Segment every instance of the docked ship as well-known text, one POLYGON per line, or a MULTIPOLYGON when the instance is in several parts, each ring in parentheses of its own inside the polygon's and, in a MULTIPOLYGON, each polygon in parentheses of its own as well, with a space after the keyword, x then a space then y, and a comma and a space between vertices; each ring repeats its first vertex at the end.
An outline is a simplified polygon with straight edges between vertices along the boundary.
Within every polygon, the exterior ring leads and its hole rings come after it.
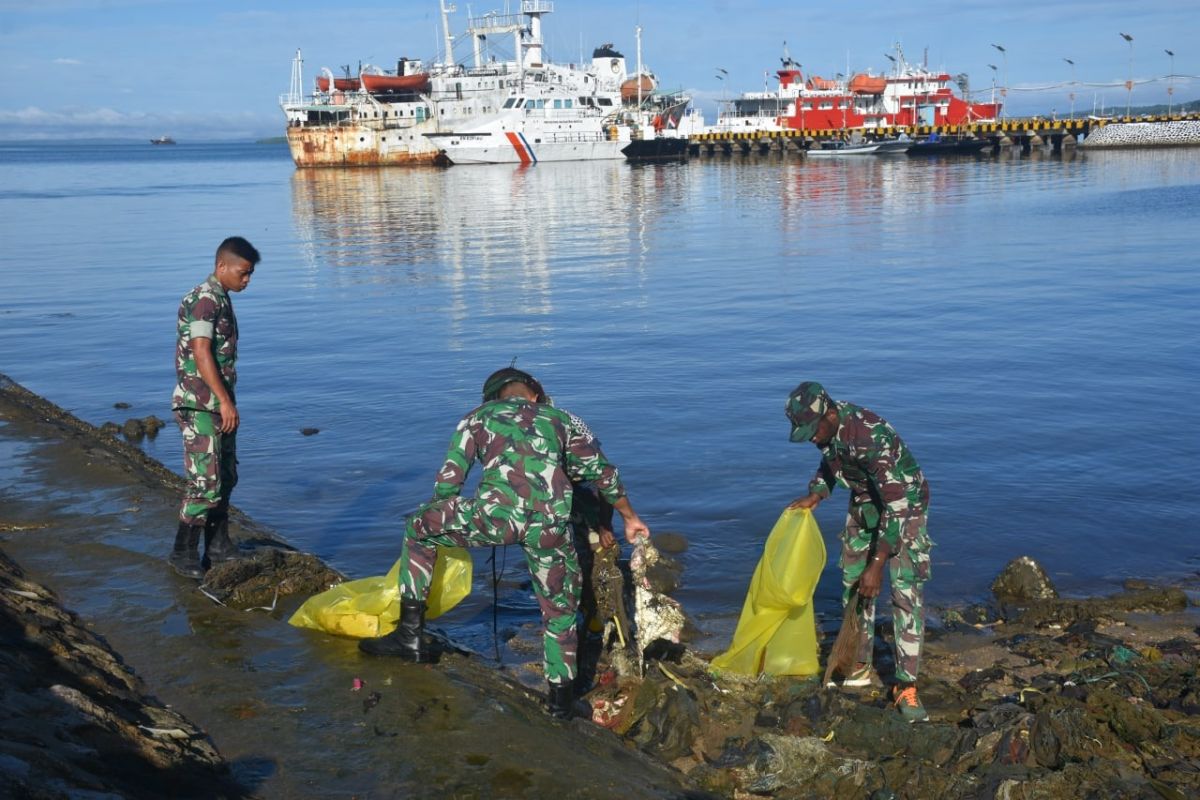
POLYGON ((637 68, 630 76, 624 56, 609 43, 596 48, 581 81, 541 80, 525 81, 517 94, 506 99, 500 111, 463 121, 451 130, 424 134, 439 150, 439 161, 448 164, 532 164, 540 162, 619 159, 627 157, 634 160, 666 158, 681 154, 686 143, 681 126, 690 99, 681 93, 657 94, 657 78, 641 64, 641 28, 637 28, 637 68))
MULTIPOLYGON (((510 116, 516 111, 556 119, 549 126, 591 151, 607 153, 613 125, 594 124, 612 117, 621 109, 621 87, 630 80, 623 56, 594 56, 591 65, 565 65, 548 62, 543 55, 542 18, 555 10, 551 0, 520 0, 520 14, 491 13, 468 19, 466 37, 472 44, 471 66, 455 63, 449 16, 454 7, 440 0, 444 54, 428 66, 418 59, 400 58, 392 71, 365 64, 356 76, 335 77, 329 69, 322 69, 311 95, 304 92, 303 59, 298 51, 293 63, 291 89, 280 101, 287 121, 287 142, 297 166, 325 166, 419 164, 434 164, 444 147, 435 135, 477 126, 481 120, 510 116), (514 58, 501 61, 489 51, 510 36, 514 58)), ((629 142, 629 131, 617 134, 629 142)))
POLYGON ((876 75, 871 71, 829 79, 810 74, 806 79, 797 63, 785 51, 781 68, 776 71, 778 85, 775 91, 749 92, 722 104, 714 131, 791 130, 809 131, 921 125, 952 125, 995 120, 1000 113, 1000 102, 971 102, 966 76, 931 70, 926 64, 915 65, 906 61, 901 47, 897 44, 895 56, 886 56, 894 64, 889 72, 876 75), (962 91, 963 95, 955 94, 954 85, 962 91))

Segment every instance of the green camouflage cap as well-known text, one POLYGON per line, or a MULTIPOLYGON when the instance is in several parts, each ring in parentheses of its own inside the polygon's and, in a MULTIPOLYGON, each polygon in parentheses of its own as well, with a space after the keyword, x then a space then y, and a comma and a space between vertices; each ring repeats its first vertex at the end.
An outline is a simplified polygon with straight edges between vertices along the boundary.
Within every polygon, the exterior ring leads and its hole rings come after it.
POLYGON ((801 442, 810 440, 816 432, 819 421, 831 406, 832 401, 822 385, 816 382, 803 382, 789 395, 785 409, 787 416, 792 423, 790 442, 801 442))

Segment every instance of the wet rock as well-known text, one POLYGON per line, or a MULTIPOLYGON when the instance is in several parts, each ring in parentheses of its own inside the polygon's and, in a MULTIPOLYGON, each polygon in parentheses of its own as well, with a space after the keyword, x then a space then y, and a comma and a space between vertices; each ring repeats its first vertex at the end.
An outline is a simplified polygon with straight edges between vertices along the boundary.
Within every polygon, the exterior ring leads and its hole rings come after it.
POLYGON ((188 720, 150 697, 141 681, 101 639, 92 634, 74 614, 60 607, 51 591, 29 580, 15 563, 0 552, 0 705, 0 797, 26 798, 175 797, 244 797, 229 777, 225 763, 206 736, 188 720))
POLYGON ((121 431, 121 427, 113 422, 105 422, 99 427, 99 431, 104 434, 114 437, 118 435, 121 431))
POLYGON ((165 427, 165 422, 154 415, 149 415, 141 420, 144 429, 146 434, 149 438, 155 438, 160 430, 165 427))
POLYGON ((121 432, 127 440, 137 440, 145 437, 145 429, 140 419, 132 418, 127 420, 121 427, 121 432))
POLYGON ((672 532, 663 532, 652 535, 651 539, 656 548, 663 553, 673 555, 677 555, 685 552, 688 548, 688 542, 686 538, 683 534, 672 532))
POLYGON ((207 571, 201 587, 209 596, 227 605, 237 608, 260 607, 273 607, 277 598, 293 595, 309 596, 323 591, 345 580, 344 576, 327 566, 313 555, 266 546, 250 556, 217 564, 207 571))
POLYGON ((123 410, 131 408, 131 404, 127 402, 120 401, 113 404, 113 408, 123 410))
POLYGON ((320 429, 313 427, 306 427, 300 429, 300 433, 305 436, 311 436, 315 435, 320 432, 320 429))
POLYGON ((1082 621, 1114 620, 1127 613, 1138 611, 1164 613, 1185 610, 1188 605, 1187 595, 1181 588, 1169 587, 1121 593, 1110 597, 1081 600, 1047 600, 1031 602, 1020 614, 1019 618, 1022 623, 1039 627, 1054 624, 1061 626, 1070 626, 1082 621))
POLYGON ((991 588, 994 594, 1000 602, 1018 604, 1029 601, 1054 599, 1059 596, 1050 579, 1039 563, 1027 556, 1022 556, 1008 563, 994 581, 991 588))

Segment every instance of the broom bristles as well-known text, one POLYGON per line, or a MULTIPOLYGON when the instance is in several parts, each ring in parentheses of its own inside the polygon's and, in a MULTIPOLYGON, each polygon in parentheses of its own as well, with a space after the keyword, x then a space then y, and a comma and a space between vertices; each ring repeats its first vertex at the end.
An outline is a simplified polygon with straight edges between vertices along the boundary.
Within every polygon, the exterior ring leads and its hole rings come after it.
POLYGON ((858 600, 857 585, 852 589, 846 605, 840 630, 831 648, 824 680, 826 684, 830 683, 833 674, 837 673, 844 679, 850 675, 857 661, 860 633, 860 621, 858 611, 858 600))

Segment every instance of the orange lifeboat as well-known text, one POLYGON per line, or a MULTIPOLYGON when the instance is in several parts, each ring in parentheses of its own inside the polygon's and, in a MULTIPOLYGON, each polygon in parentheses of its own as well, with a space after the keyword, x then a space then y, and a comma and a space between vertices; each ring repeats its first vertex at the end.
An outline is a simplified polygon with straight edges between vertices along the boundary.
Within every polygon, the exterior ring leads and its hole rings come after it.
POLYGON ((823 78, 815 75, 810 75, 808 82, 808 88, 811 90, 834 90, 838 88, 838 84, 836 80, 823 78))
MULTIPOLYGON (((622 81, 620 88, 622 100, 626 102, 632 101, 636 101, 639 91, 638 84, 640 83, 637 76, 622 81)), ((643 97, 650 94, 657 86, 657 82, 653 76, 645 73, 640 76, 641 90, 643 97)))
POLYGON ((857 94, 882 94, 886 88, 887 82, 885 77, 879 77, 862 74, 856 74, 852 78, 849 84, 850 91, 857 94))
MULTIPOLYGON (((333 79, 334 88, 339 91, 357 91, 360 86, 360 82, 358 78, 344 77, 337 77, 333 79)), ((318 76, 316 80, 317 91, 324 93, 330 91, 329 78, 325 76, 318 76)))
POLYGON ((405 75, 391 75, 373 74, 364 72, 361 77, 363 88, 372 93, 414 92, 421 92, 426 91, 429 85, 429 74, 424 72, 405 75))

